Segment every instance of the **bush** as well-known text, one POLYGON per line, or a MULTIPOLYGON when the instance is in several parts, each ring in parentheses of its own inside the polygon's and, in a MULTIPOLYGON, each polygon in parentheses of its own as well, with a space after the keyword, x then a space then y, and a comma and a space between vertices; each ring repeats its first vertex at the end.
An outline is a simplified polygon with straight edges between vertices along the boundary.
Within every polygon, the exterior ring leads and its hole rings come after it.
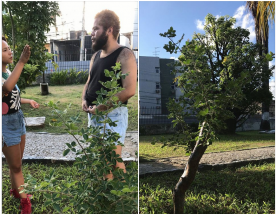
POLYGON ((70 68, 68 72, 67 68, 66 70, 56 71, 50 74, 50 85, 64 85, 79 84, 85 84, 88 78, 88 74, 87 70, 78 72, 77 73, 76 68, 70 68))
POLYGON ((78 122, 82 122, 79 119, 80 112, 76 117, 65 118, 67 110, 60 110, 55 103, 49 101, 48 105, 56 116, 55 122, 52 125, 57 127, 63 125, 67 126, 67 132, 75 138, 75 141, 66 143, 68 147, 63 154, 65 156, 70 152, 76 153, 76 158, 74 164, 78 171, 79 179, 75 180, 70 177, 61 179, 52 171, 48 174, 40 184, 36 179, 29 175, 25 178, 26 182, 24 191, 31 192, 43 192, 45 197, 45 206, 52 205, 54 209, 60 213, 72 213, 76 211, 78 213, 92 213, 97 214, 112 213, 121 214, 138 213, 138 166, 136 162, 129 163, 126 174, 122 169, 115 168, 116 162, 122 162, 122 159, 115 153, 114 149, 116 148, 114 143, 120 138, 119 134, 105 128, 107 123, 111 126, 116 126, 116 123, 112 122, 108 116, 109 112, 118 107, 123 106, 120 102, 117 103, 118 98, 114 95, 123 90, 117 83, 117 79, 127 76, 118 72, 121 64, 117 63, 113 68, 115 72, 105 70, 106 76, 111 77, 111 80, 101 84, 106 88, 112 90, 108 92, 103 88, 98 93, 98 97, 96 105, 102 104, 108 106, 112 103, 112 108, 105 111, 97 112, 92 117, 102 122, 103 127, 91 127, 79 130, 78 122), (113 176, 113 180, 108 180, 104 177, 112 171, 113 176), (81 135, 82 139, 76 136, 81 135))
POLYGON ((68 76, 67 72, 68 74, 67 70, 60 70, 62 71, 57 71, 50 74, 50 81, 51 85, 64 85, 66 84, 67 74, 68 76))

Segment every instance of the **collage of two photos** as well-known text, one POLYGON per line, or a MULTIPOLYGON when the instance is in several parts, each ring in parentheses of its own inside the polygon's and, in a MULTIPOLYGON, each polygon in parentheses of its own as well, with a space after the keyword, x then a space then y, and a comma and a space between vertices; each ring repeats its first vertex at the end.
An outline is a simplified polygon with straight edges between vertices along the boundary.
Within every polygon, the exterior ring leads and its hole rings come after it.
POLYGON ((106 2, 94 1, 2 1, 2 213, 43 213, 136 214, 158 213, 162 214, 203 213, 275 213, 275 17, 275 2, 212 1, 110 1, 106 2))

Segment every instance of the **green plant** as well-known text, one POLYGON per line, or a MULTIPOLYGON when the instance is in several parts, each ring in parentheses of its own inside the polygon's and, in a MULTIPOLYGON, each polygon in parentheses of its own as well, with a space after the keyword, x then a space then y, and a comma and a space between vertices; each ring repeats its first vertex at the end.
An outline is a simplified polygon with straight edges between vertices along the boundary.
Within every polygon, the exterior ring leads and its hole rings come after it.
POLYGON ((95 115, 91 116, 104 123, 102 127, 92 127, 85 129, 78 130, 79 115, 65 119, 67 110, 60 110, 57 105, 51 101, 48 105, 59 120, 51 125, 59 127, 63 124, 67 127, 67 132, 75 138, 75 141, 65 144, 69 147, 63 153, 64 157, 70 152, 76 153, 76 159, 73 165, 77 168, 79 175, 79 180, 74 180, 69 177, 63 180, 58 179, 53 170, 45 177, 43 182, 38 183, 36 179, 29 175, 26 178, 26 182, 24 191, 39 192, 43 192, 46 199, 45 205, 52 205, 55 210, 59 212, 70 212, 75 211, 79 213, 130 213, 137 212, 138 206, 138 180, 137 163, 133 162, 128 165, 126 174, 121 169, 112 167, 118 162, 122 162, 122 160, 113 150, 116 148, 114 144, 120 137, 117 133, 105 128, 107 123, 111 126, 117 126, 107 115, 111 111, 116 108, 122 106, 122 103, 118 101, 117 93, 123 90, 117 83, 117 79, 125 78, 126 74, 121 74, 120 67, 120 63, 116 63, 112 71, 105 70, 105 75, 112 79, 106 82, 102 82, 103 87, 98 93, 96 105, 113 105, 110 109, 100 112, 97 110, 95 115), (103 177, 111 172, 115 175, 113 180, 108 180, 103 177), (77 135, 83 136, 81 140, 77 135), (79 145, 80 149, 75 146, 79 145), (63 206, 61 210, 61 203, 63 206))
POLYGON ((68 71, 66 70, 62 70, 60 71, 56 71, 50 74, 50 81, 51 85, 65 85, 67 83, 66 79, 67 81, 68 71))
MULTIPOLYGON (((25 88, 33 82, 39 74, 37 73, 38 67, 38 65, 26 64, 25 63, 23 70, 23 71, 17 83, 17 84, 21 90, 25 88)), ((9 68, 12 72, 16 64, 10 64, 9 67, 9 68)))
POLYGON ((77 82, 78 84, 82 84, 86 83, 86 82, 88 78, 89 73, 88 72, 87 70, 83 71, 82 70, 78 72, 77 77, 78 75, 77 82))
POLYGON ((210 14, 207 14, 204 29, 206 34, 194 34, 193 39, 187 42, 181 48, 179 46, 184 37, 184 33, 176 43, 172 40, 176 36, 176 32, 172 27, 166 32, 160 35, 169 39, 169 43, 163 46, 167 52, 174 53, 180 52, 179 58, 174 64, 174 72, 181 74, 174 78, 180 88, 184 93, 177 104, 174 100, 170 100, 168 107, 170 113, 169 118, 173 119, 173 125, 180 127, 179 132, 169 139, 162 138, 161 141, 164 145, 176 146, 180 145, 185 146, 187 151, 191 154, 183 173, 173 191, 174 209, 174 214, 183 213, 184 209, 184 205, 185 193, 194 180, 199 163, 208 146, 212 144, 217 135, 221 131, 226 130, 230 133, 235 133, 236 125, 242 124, 250 114, 255 113, 259 106, 258 102, 271 96, 271 93, 262 89, 262 79, 267 78, 271 76, 271 69, 264 69, 268 61, 272 61, 274 54, 270 53, 264 56, 258 55, 258 45, 249 42, 249 32, 245 29, 239 27, 233 28, 236 19, 225 16, 217 18, 210 14), (199 122, 199 127, 197 132, 192 132, 185 122, 184 118, 188 116, 192 112, 195 114, 199 122))
MULTIPOLYGON (((234 169, 228 168, 218 171, 209 170, 204 172, 198 172, 196 178, 187 193, 186 202, 184 213, 193 214, 231 214, 252 213, 269 214, 275 213, 275 163, 266 163, 261 165, 248 165, 244 167, 234 169)), ((173 211, 173 201, 171 197, 171 189, 173 189, 176 181, 181 176, 181 172, 171 172, 169 173, 157 174, 144 177, 139 179, 139 210, 141 214, 155 213, 156 214, 171 214, 173 211)))
POLYGON ((75 84, 77 83, 78 71, 77 73, 76 68, 70 68, 68 73, 66 84, 75 84))
POLYGON ((51 24, 55 24, 55 20, 56 16, 59 16, 58 12, 59 8, 59 4, 57 2, 49 1, 22 1, 18 2, 6 1, 2 1, 2 7, 8 13, 3 13, 3 33, 8 39, 8 41, 12 48, 13 52, 14 64, 18 62, 19 58, 24 47, 27 43, 31 48, 31 55, 28 63, 34 66, 37 66, 37 70, 33 71, 31 76, 27 73, 30 71, 23 69, 18 85, 22 89, 30 84, 35 81, 37 76, 43 72, 43 77, 46 69, 45 62, 49 61, 48 60, 48 56, 45 52, 45 45, 47 38, 45 32, 49 32, 51 24))

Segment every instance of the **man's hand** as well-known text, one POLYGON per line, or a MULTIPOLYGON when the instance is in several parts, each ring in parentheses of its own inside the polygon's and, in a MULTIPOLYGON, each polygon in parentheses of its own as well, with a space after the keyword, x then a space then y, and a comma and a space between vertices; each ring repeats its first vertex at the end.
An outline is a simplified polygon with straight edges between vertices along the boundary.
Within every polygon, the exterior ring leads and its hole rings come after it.
POLYGON ((82 107, 83 111, 88 112, 88 108, 86 100, 83 100, 82 103, 82 107))
POLYGON ((96 112, 96 110, 97 106, 95 105, 91 106, 89 106, 88 111, 90 113, 94 115, 96 112))
POLYGON ((96 114, 96 109, 98 109, 98 111, 106 111, 108 108, 104 105, 97 105, 99 106, 94 105, 93 106, 89 106, 88 111, 88 112, 92 114, 96 114))
POLYGON ((21 62, 25 64, 27 63, 30 57, 31 51, 30 52, 30 47, 29 45, 25 45, 25 46, 20 57, 19 62, 21 62))

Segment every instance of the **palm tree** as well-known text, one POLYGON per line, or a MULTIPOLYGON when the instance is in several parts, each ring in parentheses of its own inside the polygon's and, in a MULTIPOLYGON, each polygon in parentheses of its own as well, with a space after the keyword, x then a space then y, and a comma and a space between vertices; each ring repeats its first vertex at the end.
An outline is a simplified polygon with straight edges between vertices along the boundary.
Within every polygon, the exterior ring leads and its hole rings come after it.
MULTIPOLYGON (((251 13, 254 19, 255 25, 256 42, 260 44, 261 46, 259 50, 259 55, 261 56, 268 53, 268 41, 269 27, 268 22, 270 19, 271 23, 274 23, 275 11, 275 2, 273 1, 247 1, 246 6, 247 8, 251 13)), ((268 101, 262 103, 262 119, 261 123, 260 130, 270 130, 269 115, 269 109, 270 101, 272 100, 266 100, 268 101)), ((269 78, 266 78, 263 83, 263 89, 269 91, 269 78)), ((268 69, 269 66, 267 62, 267 66, 263 69, 268 69)))

